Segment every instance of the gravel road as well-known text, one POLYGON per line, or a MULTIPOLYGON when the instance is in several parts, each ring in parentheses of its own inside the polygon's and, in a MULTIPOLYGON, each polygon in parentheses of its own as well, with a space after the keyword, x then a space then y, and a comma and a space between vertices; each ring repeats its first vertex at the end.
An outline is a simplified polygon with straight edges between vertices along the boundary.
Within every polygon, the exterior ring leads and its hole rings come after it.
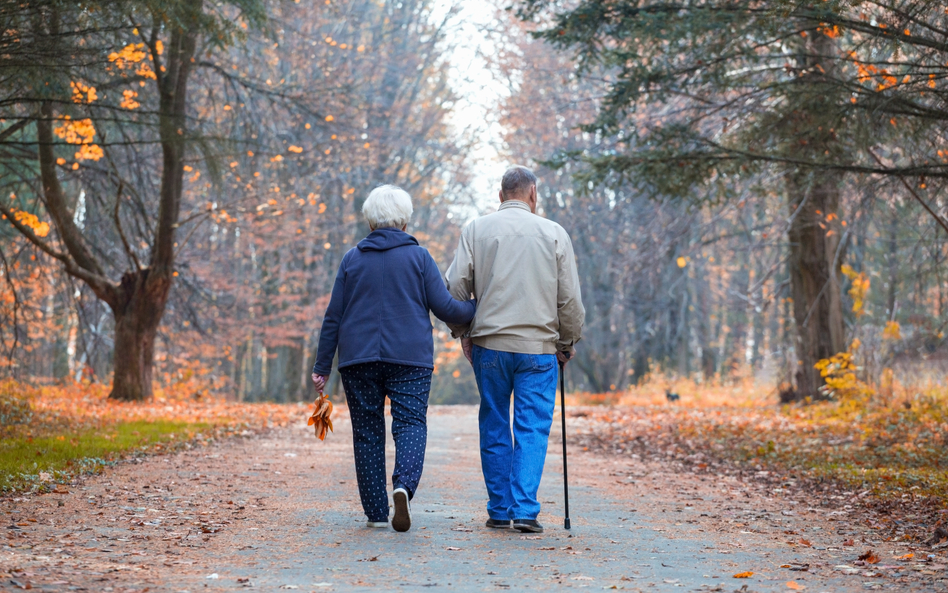
POLYGON ((639 459, 597 456, 577 450, 570 454, 572 531, 562 529, 562 489, 559 433, 553 435, 540 496, 545 533, 534 536, 484 529, 486 495, 478 468, 476 407, 433 407, 429 416, 429 447, 425 473, 413 506, 413 527, 409 533, 365 529, 357 494, 351 449, 350 426, 342 409, 334 434, 319 443, 305 427, 306 408, 300 408, 301 425, 122 464, 67 488, 68 493, 0 498, 0 507, 9 523, 5 548, 0 549, 0 591, 27 588, 44 591, 401 591, 527 591, 567 588, 617 589, 651 591, 751 591, 948 590, 943 555, 923 564, 895 559, 908 549, 872 539, 873 533, 836 520, 830 523, 821 511, 732 479, 682 474, 639 459), (870 546, 882 560, 878 564, 858 566, 857 556, 870 546), (852 547, 841 546, 844 537, 859 543, 852 547))

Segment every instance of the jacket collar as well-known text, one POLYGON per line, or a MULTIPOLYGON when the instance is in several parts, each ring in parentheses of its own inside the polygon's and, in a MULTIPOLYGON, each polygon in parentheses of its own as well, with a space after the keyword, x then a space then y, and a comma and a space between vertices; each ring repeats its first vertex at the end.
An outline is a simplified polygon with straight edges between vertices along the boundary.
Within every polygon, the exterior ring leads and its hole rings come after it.
POLYGON ((499 210, 502 210, 516 208, 524 210, 531 212, 529 205, 523 201, 514 199, 511 199, 504 202, 500 205, 499 210))

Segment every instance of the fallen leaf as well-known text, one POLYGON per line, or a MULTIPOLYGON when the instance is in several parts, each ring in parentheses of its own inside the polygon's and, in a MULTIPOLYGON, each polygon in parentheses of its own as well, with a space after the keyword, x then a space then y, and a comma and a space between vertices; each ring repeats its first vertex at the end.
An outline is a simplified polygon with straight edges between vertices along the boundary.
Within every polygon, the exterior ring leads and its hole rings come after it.
POLYGON ((733 578, 750 578, 755 573, 751 571, 747 571, 745 572, 741 572, 733 575, 733 578))
POLYGON ((461 551, 462 549, 458 547, 446 547, 445 549, 448 551, 461 551))
POLYGON ((802 590, 806 588, 805 586, 800 584, 795 581, 788 581, 787 583, 786 581, 786 585, 789 589, 796 590, 802 590))
POLYGON ((874 550, 868 550, 868 551, 859 556, 857 560, 863 561, 869 564, 877 564, 880 560, 879 556, 875 554, 874 550))

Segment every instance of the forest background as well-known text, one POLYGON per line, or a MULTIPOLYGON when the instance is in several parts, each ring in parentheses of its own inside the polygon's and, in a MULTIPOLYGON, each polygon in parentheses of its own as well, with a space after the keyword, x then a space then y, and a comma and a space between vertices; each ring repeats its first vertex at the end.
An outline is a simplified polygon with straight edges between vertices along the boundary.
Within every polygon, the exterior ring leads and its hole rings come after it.
MULTIPOLYGON (((704 385, 749 385, 769 399, 837 398, 852 392, 909 398, 931 397, 944 383, 946 221, 943 215, 948 111, 948 12, 937 2, 704 2, 685 9, 661 2, 498 3, 488 24, 476 30, 478 61, 493 77, 486 124, 465 129, 457 116, 466 64, 452 62, 472 33, 458 34, 461 6, 425 1, 56 2, 3 3, 0 161, 2 190, 0 339, 4 374, 31 384, 116 384, 113 397, 134 400, 176 389, 246 401, 309 400, 308 376, 328 295, 340 258, 368 231, 358 212, 365 195, 380 182, 407 188, 417 207, 410 230, 446 268, 463 222, 496 206, 491 184, 510 162, 534 166, 540 178, 541 213, 563 225, 573 237, 587 310, 587 329, 568 379, 572 391, 620 395, 637 386, 699 392, 704 385), (498 156, 485 163, 484 144, 498 156)), ((473 375, 443 326, 436 323, 435 403, 475 403, 473 375)))

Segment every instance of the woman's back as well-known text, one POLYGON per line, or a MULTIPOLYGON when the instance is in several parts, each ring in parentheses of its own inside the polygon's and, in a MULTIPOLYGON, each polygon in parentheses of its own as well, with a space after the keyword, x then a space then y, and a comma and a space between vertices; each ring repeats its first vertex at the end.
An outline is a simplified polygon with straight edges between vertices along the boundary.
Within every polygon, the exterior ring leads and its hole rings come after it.
POLYGON ((429 310, 445 322, 456 324, 468 324, 474 315, 474 301, 463 302, 452 299, 444 286, 440 272, 428 251, 420 246, 414 237, 396 228, 381 228, 371 233, 344 256, 338 272, 332 298, 320 336, 320 344, 316 368, 328 371, 331 367, 332 353, 322 346, 334 343, 338 344, 340 368, 360 363, 377 361, 433 368, 433 341, 429 310))

